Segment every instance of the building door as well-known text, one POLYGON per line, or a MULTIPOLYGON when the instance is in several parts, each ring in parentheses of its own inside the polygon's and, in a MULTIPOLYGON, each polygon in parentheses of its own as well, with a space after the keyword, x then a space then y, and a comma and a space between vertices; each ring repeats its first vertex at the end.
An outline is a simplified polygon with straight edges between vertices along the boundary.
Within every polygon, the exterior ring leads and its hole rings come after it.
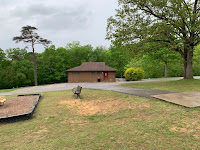
POLYGON ((107 81, 108 81, 108 72, 104 72, 104 80, 107 81))

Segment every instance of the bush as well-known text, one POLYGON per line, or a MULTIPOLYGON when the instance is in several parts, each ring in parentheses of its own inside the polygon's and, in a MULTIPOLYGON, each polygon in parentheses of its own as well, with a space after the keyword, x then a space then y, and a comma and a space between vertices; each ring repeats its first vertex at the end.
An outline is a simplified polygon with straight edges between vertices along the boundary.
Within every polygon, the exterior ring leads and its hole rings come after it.
POLYGON ((138 68, 131 68, 133 67, 129 68, 125 71, 125 77, 127 81, 137 81, 142 79, 143 77, 144 79, 144 71, 142 69, 138 68))
POLYGON ((132 77, 132 73, 134 72, 134 68, 128 68, 125 72, 124 76, 125 74, 125 79, 128 81, 132 81, 133 80, 132 77))

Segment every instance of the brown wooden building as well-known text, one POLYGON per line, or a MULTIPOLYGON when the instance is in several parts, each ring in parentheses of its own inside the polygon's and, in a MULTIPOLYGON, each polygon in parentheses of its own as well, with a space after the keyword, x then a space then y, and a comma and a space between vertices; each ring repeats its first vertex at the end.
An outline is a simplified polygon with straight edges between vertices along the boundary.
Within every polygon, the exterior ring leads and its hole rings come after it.
POLYGON ((68 73, 68 81, 69 83, 78 82, 115 82, 115 74, 117 70, 106 65, 105 66, 105 62, 85 62, 81 64, 83 65, 66 70, 68 73))

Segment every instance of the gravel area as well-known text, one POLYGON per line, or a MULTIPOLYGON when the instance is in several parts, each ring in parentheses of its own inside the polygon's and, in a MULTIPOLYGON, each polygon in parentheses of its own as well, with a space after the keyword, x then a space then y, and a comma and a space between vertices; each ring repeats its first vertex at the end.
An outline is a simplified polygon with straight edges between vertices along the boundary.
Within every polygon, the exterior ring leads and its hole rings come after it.
POLYGON ((35 103, 37 96, 21 96, 19 97, 11 98, 7 98, 3 106, 0 106, 0 117, 5 117, 18 115, 23 114, 29 113, 31 109, 35 103))

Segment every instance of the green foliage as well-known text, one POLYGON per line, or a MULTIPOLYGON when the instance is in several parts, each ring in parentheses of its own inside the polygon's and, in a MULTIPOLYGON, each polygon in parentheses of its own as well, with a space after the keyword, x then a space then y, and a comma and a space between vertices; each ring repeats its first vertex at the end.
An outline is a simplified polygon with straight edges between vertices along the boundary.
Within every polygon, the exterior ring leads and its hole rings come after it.
MULTIPOLYGON (((37 62, 35 54, 35 46, 36 44, 40 44, 44 46, 44 47, 48 47, 49 43, 50 45, 51 43, 52 42, 39 36, 36 32, 36 30, 39 30, 35 27, 33 27, 28 25, 23 27, 22 27, 21 31, 21 35, 19 36, 13 37, 13 41, 17 42, 15 43, 23 42, 27 44, 28 43, 30 43, 32 50, 33 58, 34 70, 34 74, 35 86, 39 85, 38 84, 37 77, 37 62)), ((13 55, 14 57, 18 56, 20 51, 14 50, 15 54, 16 54, 18 55, 13 55)), ((9 54, 9 49, 8 51, 8 56, 9 54)))
MULTIPOLYGON (((165 63, 166 57, 168 64, 168 73, 169 77, 179 76, 183 76, 182 59, 178 54, 174 52, 168 51, 164 48, 158 48, 153 45, 145 45, 139 49, 143 49, 154 48, 147 53, 139 52, 134 58, 130 60, 130 54, 121 47, 112 46, 108 49, 101 47, 92 48, 90 45, 82 45, 78 42, 68 43, 66 48, 62 47, 57 48, 53 45, 46 49, 41 53, 36 53, 37 59, 38 82, 41 86, 43 84, 62 83, 67 81, 67 75, 65 70, 79 65, 83 62, 92 61, 106 62, 108 66, 115 68, 118 70, 116 74, 117 77, 121 77, 124 73, 126 69, 133 67, 134 68, 141 68, 144 72, 144 78, 156 78, 164 76, 165 63)), ((12 48, 13 49, 8 49, 4 52, 1 48, 0 51, 0 88, 3 89, 18 87, 29 86, 34 85, 33 67, 32 56, 31 52, 28 53, 26 49, 12 48)), ((198 45, 195 49, 194 58, 194 63, 193 68, 195 75, 200 75, 200 56, 200 49, 198 45)), ((129 80, 137 80, 141 78, 132 77, 131 76, 129 80)), ((143 77, 140 74, 139 77, 143 77)), ((132 75, 134 72, 132 70, 132 75)))
POLYGON ((199 76, 200 74, 200 45, 197 45, 195 48, 193 60, 193 65, 194 63, 193 68, 194 75, 199 76))
POLYGON ((92 62, 101 62, 105 61, 106 53, 106 49, 101 46, 96 47, 93 51, 92 51, 90 55, 90 59, 88 59, 92 62))
POLYGON ((169 77, 183 76, 183 61, 181 57, 178 53, 171 51, 163 45, 159 45, 149 44, 147 46, 147 44, 140 47, 138 48, 140 49, 144 49, 148 51, 146 52, 139 51, 141 52, 129 61, 125 67, 125 69, 132 67, 141 68, 145 71, 144 76, 146 78, 154 78, 163 77, 167 75, 169 77), (168 72, 167 73, 167 74, 164 73, 168 72))
MULTIPOLYGON (((62 83, 67 81, 67 74, 65 70, 81 65, 84 62, 106 62, 106 64, 118 70, 117 77, 119 77, 124 73, 124 68, 128 61, 128 57, 126 53, 121 49, 123 48, 118 48, 113 46, 107 49, 101 46, 94 48, 90 45, 80 45, 80 42, 73 42, 67 44, 65 48, 61 47, 56 48, 55 45, 51 45, 48 49, 47 47, 44 52, 40 53, 34 53, 37 58, 37 69, 38 81, 39 85, 46 84, 58 83, 62 83)), ((11 88, 15 87, 28 86, 34 85, 33 66, 33 61, 32 52, 28 53, 26 49, 12 48, 6 50, 6 54, 1 48, 0 51, 0 88, 3 89, 11 88)))
POLYGON ((23 59, 27 53, 27 50, 25 49, 15 48, 11 48, 6 50, 7 56, 8 58, 12 60, 23 59))
POLYGON ((26 43, 30 43, 32 44, 33 52, 34 54, 34 45, 37 44, 41 44, 45 46, 46 47, 49 45, 47 44, 51 44, 51 41, 50 41, 39 36, 36 32, 36 30, 39 30, 35 27, 33 27, 28 25, 23 27, 22 27, 21 31, 21 35, 19 36, 13 37, 13 41, 15 41, 17 43, 22 42, 26 43))
POLYGON ((6 53, 2 54, 5 56, 3 60, 0 61, 0 85, 1 89, 4 89, 16 87, 29 86, 33 84, 33 65, 31 59, 32 58, 28 52, 24 49, 14 48, 15 49, 10 49, 6 50, 6 53))
MULTIPOLYGON (((155 49, 148 52, 149 53, 140 53, 130 60, 129 55, 123 48, 113 46, 108 49, 101 47, 97 47, 93 49, 90 45, 86 45, 82 46, 76 42, 69 44, 68 48, 59 47, 57 48, 53 45, 51 46, 42 53, 36 53, 37 59, 38 82, 40 85, 45 84, 58 83, 62 83, 67 81, 67 75, 65 70, 79 65, 83 62, 91 61, 95 61, 106 62, 106 64, 118 70, 116 74, 117 77, 121 77, 126 69, 133 67, 134 68, 141 68, 144 72, 144 78, 154 78, 163 77, 165 68, 165 61, 167 57, 168 73, 169 77, 179 76, 183 76, 182 60, 180 56, 175 52, 169 51, 163 48, 156 49, 154 45, 150 45, 143 47, 139 47, 146 49, 154 47, 155 49)), ((34 85, 32 53, 28 53, 26 49, 12 48, 14 49, 9 49, 4 52, 4 51, 0 49, 0 87, 3 89, 17 87, 29 86, 34 85)), ((200 51, 198 47, 196 47, 194 55, 194 64, 193 68, 195 75, 199 75, 200 62, 199 61, 200 51)), ((131 77, 129 80, 138 80, 138 78, 131 77)), ((139 75, 140 78, 143 75, 139 75)))
POLYGON ((132 77, 132 73, 134 72, 134 68, 128 68, 125 72, 124 76, 125 74, 125 79, 128 81, 132 81, 133 80, 132 77))
POLYGON ((137 81, 143 79, 144 77, 144 71, 140 68, 135 68, 132 74, 133 81, 137 81))
POLYGON ((0 61, 6 60, 5 59, 5 55, 6 55, 2 49, 0 47, 0 61))
POLYGON ((127 81, 137 81, 142 79, 143 77, 144 79, 144 71, 140 68, 128 68, 125 72, 125 77, 127 81))
POLYGON ((108 63, 107 64, 112 67, 117 69, 116 76, 122 78, 122 77, 124 73, 124 68, 127 63, 128 63, 129 59, 129 57, 126 51, 123 51, 125 50, 121 47, 119 47, 111 46, 109 49, 109 60, 107 60, 108 63))
MULTIPOLYGON (((199 33, 200 27, 199 23, 200 19, 200 14, 199 7, 200 5, 198 0, 192 1, 179 0, 175 1, 171 0, 160 1, 154 0, 136 0, 132 1, 124 0, 119 0, 119 9, 116 10, 116 16, 108 18, 107 33, 107 39, 111 40, 115 45, 124 45, 124 46, 136 44, 136 45, 141 44, 141 45, 152 42, 159 44, 163 44, 171 50, 179 53, 183 60, 184 72, 184 78, 188 79, 193 78, 192 70, 192 66, 194 47, 200 43, 200 35, 199 33)), ((134 51, 136 49, 131 49, 134 51)))

